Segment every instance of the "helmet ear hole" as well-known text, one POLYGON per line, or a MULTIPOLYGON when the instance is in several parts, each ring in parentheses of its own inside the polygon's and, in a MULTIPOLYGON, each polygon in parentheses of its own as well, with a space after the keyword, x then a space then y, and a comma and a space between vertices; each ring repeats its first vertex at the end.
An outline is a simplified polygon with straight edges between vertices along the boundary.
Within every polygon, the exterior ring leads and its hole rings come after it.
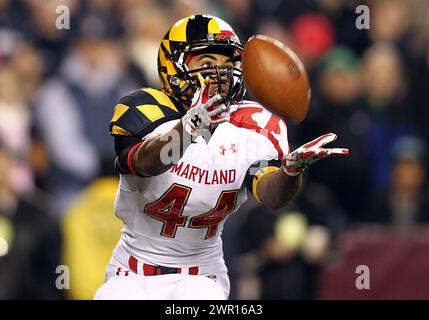
POLYGON ((170 82, 171 86, 175 88, 177 92, 184 93, 187 91, 191 84, 189 80, 185 80, 176 75, 174 75, 170 78, 170 82))
POLYGON ((179 87, 181 82, 181 80, 178 76, 174 75, 173 75, 170 80, 171 85, 173 85, 177 87, 179 87))

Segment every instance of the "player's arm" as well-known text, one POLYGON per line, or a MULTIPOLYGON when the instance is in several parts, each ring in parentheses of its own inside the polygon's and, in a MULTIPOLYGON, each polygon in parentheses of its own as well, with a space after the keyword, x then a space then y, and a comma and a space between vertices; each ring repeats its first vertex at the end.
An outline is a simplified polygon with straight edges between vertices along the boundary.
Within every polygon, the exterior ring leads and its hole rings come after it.
POLYGON ((262 170, 253 177, 253 193, 256 199, 274 209, 280 208, 286 206, 300 190, 302 183, 301 173, 310 165, 321 159, 337 155, 348 155, 348 149, 338 148, 321 148, 326 144, 335 140, 337 136, 333 133, 322 135, 322 136, 298 148, 294 151, 286 155, 281 164, 281 168, 266 168, 265 172, 262 170))
POLYGON ((156 136, 142 143, 135 153, 132 154, 131 165, 138 174, 144 176, 153 176, 161 174, 171 168, 174 164, 170 159, 176 159, 176 163, 180 159, 191 141, 191 137, 195 137, 210 131, 212 126, 228 120, 228 115, 220 115, 227 110, 225 105, 217 105, 221 98, 219 94, 209 98, 210 82, 208 78, 201 88, 195 94, 190 108, 174 128, 165 134, 156 136), (179 150, 180 154, 175 157, 168 157, 168 161, 162 157, 162 151, 167 145, 172 143, 179 143, 181 148, 174 148, 179 150), (170 141, 173 139, 177 141, 170 141))
MULTIPOLYGON (((228 121, 229 113, 222 113, 227 109, 225 105, 217 105, 221 98, 219 94, 209 99, 208 93, 210 89, 210 82, 208 79, 203 85, 201 89, 196 92, 193 99, 191 107, 181 119, 177 113, 172 115, 171 120, 177 119, 181 120, 170 131, 157 133, 156 129, 158 125, 166 122, 166 117, 159 119, 154 122, 150 122, 146 119, 142 121, 138 112, 132 117, 128 117, 127 122, 127 127, 133 128, 138 127, 138 129, 127 131, 120 127, 119 134, 115 135, 115 149, 118 156, 116 162, 116 166, 121 173, 145 177, 159 175, 171 168, 182 156, 191 141, 191 137, 195 137, 205 133, 221 122, 228 121), (170 154, 173 150, 179 154, 170 154), (132 131, 138 131, 138 134, 133 134, 132 131), (178 144, 181 148, 176 148, 178 144), (171 148, 174 143, 175 147, 171 148)), ((115 127, 113 126, 113 134, 115 127)))
POLYGON ((255 192, 259 201, 273 209, 281 208, 287 206, 290 202, 300 191, 302 184, 302 179, 301 175, 293 176, 286 175, 279 167, 277 170, 267 173, 261 176, 257 184, 255 192))
POLYGON ((162 149, 171 147, 166 145, 170 143, 172 138, 176 141, 172 142, 180 144, 180 149, 174 148, 180 152, 179 159, 191 140, 183 136, 187 134, 183 132, 183 127, 180 120, 172 129, 165 133, 158 133, 154 132, 143 139, 137 136, 133 136, 115 135, 114 141, 115 143, 115 149, 117 156, 115 165, 118 171, 123 174, 131 174, 137 176, 145 177, 157 175, 162 173, 169 169, 172 165, 171 157, 162 161, 162 149))
POLYGON ((294 176, 286 175, 281 168, 282 162, 279 160, 270 160, 266 166, 259 168, 261 163, 255 163, 256 167, 252 166, 249 170, 246 176, 246 185, 257 201, 264 204, 273 209, 284 207, 297 195, 301 188, 302 180, 300 175, 294 176))
POLYGON ((180 148, 174 148, 180 153, 176 159, 180 159, 191 141, 191 136, 187 137, 188 133, 184 132, 182 123, 180 120, 171 130, 164 134, 160 134, 154 137, 145 140, 134 150, 130 150, 131 152, 129 163, 129 167, 132 168, 132 174, 143 176, 155 176, 161 174, 171 168, 174 163, 171 161, 174 157, 168 157, 164 160, 162 156, 164 148, 171 148, 171 143, 176 143, 180 144, 180 148))

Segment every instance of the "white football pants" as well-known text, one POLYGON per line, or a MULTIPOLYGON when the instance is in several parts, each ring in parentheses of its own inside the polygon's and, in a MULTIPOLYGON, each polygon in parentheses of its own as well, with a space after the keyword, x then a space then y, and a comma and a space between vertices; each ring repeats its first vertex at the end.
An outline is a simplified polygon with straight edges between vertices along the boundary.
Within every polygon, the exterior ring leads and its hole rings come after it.
POLYGON ((230 284, 227 272, 217 273, 209 272, 208 268, 200 267, 197 275, 190 275, 185 273, 175 274, 154 275, 148 276, 131 271, 129 267, 112 258, 107 270, 106 277, 106 282, 99 288, 94 297, 97 300, 169 300, 225 300, 229 298, 230 284))

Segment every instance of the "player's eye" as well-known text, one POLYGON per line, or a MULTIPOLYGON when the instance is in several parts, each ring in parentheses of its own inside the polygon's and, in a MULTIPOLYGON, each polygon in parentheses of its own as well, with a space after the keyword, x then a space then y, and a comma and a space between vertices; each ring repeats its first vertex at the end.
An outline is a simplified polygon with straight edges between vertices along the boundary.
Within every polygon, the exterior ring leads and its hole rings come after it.
POLYGON ((202 66, 203 67, 211 67, 213 64, 209 61, 207 61, 203 63, 202 66))

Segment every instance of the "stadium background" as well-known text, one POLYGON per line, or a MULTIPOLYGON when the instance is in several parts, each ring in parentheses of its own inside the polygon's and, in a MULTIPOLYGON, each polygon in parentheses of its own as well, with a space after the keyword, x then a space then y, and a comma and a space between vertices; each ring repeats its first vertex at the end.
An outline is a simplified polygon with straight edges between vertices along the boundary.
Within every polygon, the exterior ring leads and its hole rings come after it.
POLYGON ((427 180, 429 125, 429 2, 424 0, 371 0, 365 1, 305 0, 161 0, 0 0, 0 299, 90 299, 103 280, 105 267, 119 235, 121 224, 114 218, 113 203, 117 180, 113 167, 113 145, 108 133, 108 125, 116 100, 125 93, 139 87, 159 85, 156 67, 156 54, 160 40, 171 24, 180 18, 197 13, 214 14, 228 21, 238 33, 243 43, 254 33, 266 34, 283 41, 297 52, 307 66, 312 86, 311 114, 301 125, 289 126, 290 143, 293 148, 325 132, 336 132, 339 137, 337 144, 351 149, 348 159, 330 159, 317 164, 306 172, 304 189, 292 206, 275 213, 250 201, 228 220, 223 234, 225 254, 232 282, 231 299, 332 299, 429 298, 429 228, 429 192, 427 180), (361 3, 370 7, 370 30, 357 30, 355 22, 359 15, 354 11, 361 3), (66 5, 70 12, 70 29, 55 28, 58 5, 66 5), (359 289, 359 266, 367 266, 370 272, 370 289, 359 289), (57 286, 69 286, 57 265, 67 265, 70 271, 70 289, 58 290, 57 286))

